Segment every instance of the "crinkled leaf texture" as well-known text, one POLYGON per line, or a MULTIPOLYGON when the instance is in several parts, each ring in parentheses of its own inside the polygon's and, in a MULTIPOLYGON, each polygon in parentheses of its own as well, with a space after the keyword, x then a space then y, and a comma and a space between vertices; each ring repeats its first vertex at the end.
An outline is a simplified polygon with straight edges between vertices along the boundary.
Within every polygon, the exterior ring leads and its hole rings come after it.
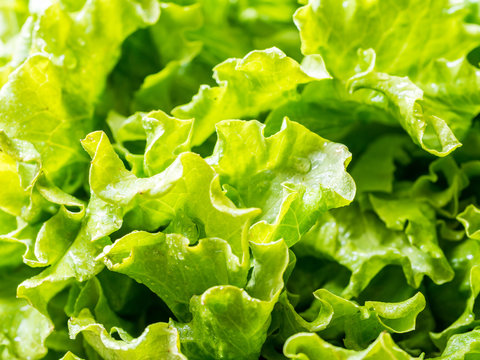
POLYGON ((373 204, 387 207, 379 209, 390 216, 391 212, 406 210, 402 215, 403 219, 393 216, 398 223, 387 223, 391 219, 386 218, 386 222, 371 211, 362 211, 357 203, 346 209, 340 209, 331 214, 324 215, 306 235, 302 244, 322 256, 333 258, 352 272, 348 286, 343 290, 343 295, 348 297, 357 296, 364 290, 372 279, 386 266, 392 264, 401 266, 408 282, 412 287, 419 288, 424 275, 431 277, 435 282, 440 284, 452 280, 453 272, 438 244, 435 234, 435 224, 432 210, 426 205, 413 203, 407 199, 405 204, 400 201, 386 201, 371 197, 373 204), (403 228, 408 220, 408 224, 404 233, 403 228))
POLYGON ((425 299, 421 292, 404 301, 396 303, 390 303, 375 301, 368 301, 362 306, 336 295, 325 289, 319 289, 313 293, 315 299, 310 308, 301 314, 297 313, 286 295, 282 296, 276 309, 278 331, 277 339, 282 343, 297 332, 308 331, 318 333, 324 340, 331 341, 341 340, 348 349, 360 350, 365 348, 384 331, 392 333, 407 333, 415 329, 417 316, 425 307, 425 299))
POLYGON ((239 202, 246 206, 257 207, 263 210, 258 222, 251 227, 250 236, 256 241, 266 242, 282 238, 291 246, 312 226, 317 215, 330 209, 347 205, 353 200, 355 193, 355 184, 345 169, 351 159, 351 155, 344 145, 331 142, 309 131, 301 125, 286 119, 279 132, 267 138, 263 133, 264 126, 257 122, 227 121, 217 124, 218 140, 213 153, 208 161, 221 177, 222 183, 233 187, 238 194, 239 202))
POLYGON ((287 357, 291 359, 307 360, 335 358, 345 360, 350 359, 381 360, 379 359, 404 360, 409 360, 418 359, 411 356, 396 345, 388 333, 382 333, 367 349, 359 351, 347 350, 343 348, 336 347, 321 339, 318 335, 310 333, 299 333, 288 339, 284 347, 284 352, 287 357))
POLYGON ((191 297, 202 293, 213 286, 220 285, 231 285, 242 287, 246 285, 248 267, 245 259, 239 259, 234 255, 228 242, 219 238, 203 238, 194 246, 189 246, 189 239, 179 234, 153 234, 146 232, 132 232, 105 249, 105 262, 110 270, 124 273, 146 285, 165 301, 177 318, 182 319, 188 318, 189 314, 188 310, 191 297))
POLYGON ((108 333, 102 325, 95 322, 88 310, 80 312, 78 316, 73 318, 69 322, 69 330, 72 337, 74 337, 81 332, 86 340, 103 359, 129 359, 150 358, 159 357, 168 360, 174 360, 187 359, 179 351, 178 335, 176 330, 167 324, 157 323, 148 326, 138 338, 132 338, 126 333, 120 329, 114 329, 121 340, 117 340, 108 333))
POLYGON ((215 124, 222 120, 257 116, 260 112, 268 110, 282 102, 295 96, 297 85, 309 82, 318 78, 329 78, 328 72, 316 71, 309 74, 308 70, 304 71, 296 61, 288 57, 280 50, 276 48, 272 48, 261 51, 252 51, 242 59, 230 59, 214 67, 214 78, 218 84, 218 87, 201 86, 199 93, 195 95, 190 103, 175 108, 172 112, 174 116, 185 119, 194 118, 194 131, 192 141, 193 145, 199 145, 211 135, 214 130, 215 124))
POLYGON ((86 160, 78 141, 88 132, 92 130, 93 106, 103 88, 108 74, 118 58, 121 44, 128 35, 140 27, 153 23, 159 15, 159 5, 154 1, 147 1, 140 5, 134 1, 108 1, 96 0, 85 4, 78 12, 70 12, 56 2, 37 13, 31 22, 24 24, 29 30, 30 49, 0 91, 1 104, 0 109, 1 116, 0 127, 12 138, 30 142, 40 154, 43 171, 52 181, 63 186, 72 186, 74 181, 78 185, 77 173, 86 160))
POLYGON ((261 348, 266 338, 271 319, 271 313, 283 287, 283 275, 288 263, 288 249, 283 241, 279 241, 269 244, 252 244, 253 266, 252 276, 244 289, 230 285, 212 287, 201 295, 192 297, 190 307, 193 317, 192 322, 185 324, 177 324, 182 342, 182 349, 189 358, 197 359, 215 359, 219 358, 230 359, 257 359, 260 353, 261 348))
POLYGON ((412 1, 398 2, 381 0, 369 1, 354 1, 312 0, 296 11, 294 18, 300 32, 303 54, 308 55, 317 54, 324 58, 326 68, 334 78, 344 82, 349 91, 363 89, 361 102, 385 110, 393 121, 397 120, 417 144, 427 151, 438 156, 445 156, 459 146, 479 108, 478 87, 479 71, 465 59, 469 52, 477 46, 480 36, 480 26, 463 22, 465 11, 461 6, 455 6, 446 0, 436 1, 412 1))
POLYGON ((183 1, 164 3, 153 0, 3 0, 0 7, 0 359, 232 359, 464 359, 475 359, 480 355, 478 295, 480 291, 480 129, 477 116, 480 111, 480 8, 474 0, 333 0, 183 1))

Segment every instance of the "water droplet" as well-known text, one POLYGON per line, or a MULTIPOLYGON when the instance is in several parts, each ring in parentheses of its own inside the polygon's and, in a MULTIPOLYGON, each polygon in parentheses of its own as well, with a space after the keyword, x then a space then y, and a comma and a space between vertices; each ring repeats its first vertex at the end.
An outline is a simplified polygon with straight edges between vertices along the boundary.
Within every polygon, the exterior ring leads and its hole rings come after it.
POLYGON ((311 163, 309 159, 305 158, 298 157, 294 159, 294 166, 295 170, 301 173, 307 173, 311 168, 311 163))

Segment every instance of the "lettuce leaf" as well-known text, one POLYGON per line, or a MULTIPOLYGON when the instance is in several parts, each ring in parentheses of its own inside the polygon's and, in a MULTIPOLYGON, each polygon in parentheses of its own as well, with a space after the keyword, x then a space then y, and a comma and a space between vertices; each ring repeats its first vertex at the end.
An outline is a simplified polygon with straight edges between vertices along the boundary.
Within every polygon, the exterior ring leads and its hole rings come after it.
POLYGON ((168 3, 151 0, 0 0, 0 325, 0 358, 4 359, 268 359, 472 359, 478 357, 480 227, 480 69, 480 8, 475 1, 296 0, 176 0, 168 3))
POLYGON ((174 116, 185 119, 195 118, 192 144, 199 145, 209 137, 214 130, 215 124, 222 120, 255 116, 264 111, 271 109, 272 104, 276 104, 280 101, 284 101, 296 95, 296 89, 297 85, 311 81, 317 78, 329 78, 328 72, 317 72, 311 76, 307 72, 303 71, 298 63, 285 55, 282 51, 276 48, 272 48, 262 51, 253 51, 241 59, 230 59, 214 67, 214 78, 218 85, 217 87, 202 86, 190 103, 177 107, 171 111, 174 116))
POLYGON ((480 34, 478 25, 463 22, 466 12, 464 8, 451 5, 448 1, 425 2, 419 1, 403 2, 398 4, 387 1, 350 1, 342 2, 312 0, 298 10, 294 16, 302 41, 302 52, 306 55, 319 54, 324 58, 326 67, 333 77, 343 82, 350 91, 363 90, 364 102, 387 111, 393 119, 397 120, 417 144, 427 151, 438 156, 445 156, 459 146, 473 118, 478 112, 478 70, 466 60, 468 53, 477 46, 480 34), (453 106, 446 105, 445 93, 452 102, 453 106))
POLYGON ((145 330, 138 338, 133 338, 119 328, 114 329, 115 333, 121 338, 117 341, 111 334, 107 333, 103 326, 95 322, 88 310, 79 313, 78 317, 72 318, 69 322, 70 335, 73 337, 80 333, 84 336, 86 342, 104 359, 133 359, 139 356, 147 357, 160 356, 166 359, 187 359, 179 352, 178 345, 178 336, 176 330, 171 328, 166 324, 157 323, 149 326, 145 330))
POLYGON ((360 351, 346 350, 342 348, 336 347, 323 340, 315 334, 309 333, 300 333, 291 337, 285 344, 284 351, 286 356, 291 359, 312 360, 318 358, 325 358, 352 359, 396 359, 405 360, 418 359, 411 356, 396 345, 388 334, 382 333, 367 349, 360 351))

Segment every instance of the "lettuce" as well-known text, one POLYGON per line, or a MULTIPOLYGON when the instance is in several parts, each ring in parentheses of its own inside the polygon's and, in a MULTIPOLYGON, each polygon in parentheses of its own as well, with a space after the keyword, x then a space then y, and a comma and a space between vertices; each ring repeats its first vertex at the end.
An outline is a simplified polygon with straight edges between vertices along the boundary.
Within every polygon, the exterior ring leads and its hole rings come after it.
POLYGON ((154 0, 4 0, 0 5, 0 331, 0 359, 268 359, 473 359, 480 355, 478 298, 480 293, 480 56, 480 12, 476 1, 302 0, 209 1, 197 0, 162 2, 154 0))

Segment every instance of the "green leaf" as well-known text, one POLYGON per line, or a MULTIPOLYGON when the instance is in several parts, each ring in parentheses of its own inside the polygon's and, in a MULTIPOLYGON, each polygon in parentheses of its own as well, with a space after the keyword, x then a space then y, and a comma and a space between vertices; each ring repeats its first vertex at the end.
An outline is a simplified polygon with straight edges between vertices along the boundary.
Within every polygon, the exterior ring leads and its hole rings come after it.
POLYGON ((463 140, 472 124, 471 120, 477 115, 480 110, 480 99, 478 95, 478 89, 480 85, 480 71, 476 66, 468 61, 468 57, 452 61, 447 61, 444 57, 433 62, 416 77, 415 81, 418 85, 424 91, 425 101, 429 108, 435 109, 435 114, 446 121, 456 137, 463 140))
POLYGON ((195 246, 189 246, 189 239, 177 234, 166 234, 160 233, 154 234, 143 232, 133 232, 118 240, 111 246, 104 249, 104 261, 110 270, 123 273, 146 285, 161 298, 170 308, 176 317, 183 320, 189 318, 188 305, 192 296, 201 294, 212 286, 221 285, 232 285, 244 288, 247 280, 248 262, 248 254, 244 254, 240 259, 232 254, 232 250, 227 241, 217 238, 211 238, 201 239, 195 246))
POLYGON ((336 295, 325 289, 320 289, 314 292, 315 300, 309 308, 299 315, 286 296, 282 296, 277 307, 279 332, 276 336, 282 342, 295 333, 304 331, 317 332, 324 339, 343 342, 347 348, 358 350, 363 349, 383 331, 395 333, 406 333, 414 330, 417 316, 425 308, 425 298, 420 292, 405 301, 394 303, 368 301, 362 306, 336 295))
POLYGON ((112 112, 107 120, 120 150, 124 155, 126 159, 132 165, 132 169, 135 173, 150 176, 154 175, 162 171, 171 164, 180 153, 190 150, 192 120, 182 120, 171 117, 160 111, 153 111, 149 113, 138 113, 126 118, 112 112), (140 150, 142 154, 132 154, 126 147, 135 142, 145 142, 145 148, 140 150), (140 170, 137 165, 137 157, 142 157, 144 161, 140 170))
POLYGON ((307 54, 321 54, 324 58, 328 69, 336 77, 348 78, 353 75, 357 64, 357 49, 373 49, 377 54, 377 66, 379 71, 402 76, 415 75, 433 60, 440 58, 454 60, 464 56, 479 43, 480 32, 478 26, 465 26, 463 19, 466 13, 461 9, 456 9, 446 0, 424 2, 419 0, 398 2, 377 0, 371 1, 366 0, 358 1, 349 0, 341 3, 334 0, 310 0, 307 5, 297 10, 294 20, 299 29, 302 42, 302 53, 307 54))
POLYGON ((461 334, 454 335, 450 338, 444 350, 440 356, 435 359, 441 360, 459 360, 463 359, 472 358, 472 359, 480 353, 480 334, 479 330, 475 330, 461 334))
MULTIPOLYGON (((262 51, 252 51, 242 59, 230 59, 214 67, 214 77, 219 87, 202 86, 190 103, 175 108, 172 112, 174 116, 185 119, 195 118, 193 130, 192 145, 199 145, 213 133, 216 123, 226 119, 251 117, 277 106, 283 101, 290 99, 296 95, 296 89, 297 85, 314 80, 316 75, 310 76, 301 69, 300 65, 277 48, 273 48, 262 51)), ((321 77, 327 77, 324 73, 321 77)))
POLYGON ((81 227, 72 244, 65 249, 64 243, 58 242, 52 250, 57 252, 57 260, 49 267, 39 274, 26 280, 19 285, 17 293, 19 297, 26 298, 31 303, 43 314, 47 314, 47 304, 52 298, 67 286, 72 283, 73 279, 84 281, 96 275, 103 268, 103 264, 95 259, 101 252, 104 246, 110 243, 107 235, 118 229, 120 224, 117 217, 119 210, 98 199, 91 201, 86 211, 89 215, 84 219, 81 227), (99 223, 98 218, 104 219, 105 223, 99 223))
MULTIPOLYGON (((147 76, 139 89, 135 94, 132 106, 134 111, 140 110, 147 111, 158 109, 169 111, 175 106, 188 102, 197 91, 200 85, 211 83, 210 75, 212 67, 230 58, 240 58, 253 49, 264 49, 275 46, 296 59, 300 59, 299 42, 297 31, 291 19, 297 5, 295 1, 283 0, 273 3, 269 0, 234 3, 227 0, 211 1, 200 0, 192 2, 178 2, 183 6, 167 3, 162 4, 162 11, 158 22, 150 28, 148 35, 152 38, 151 42, 145 42, 140 49, 136 48, 135 52, 144 53, 146 57, 154 58, 156 51, 161 70, 147 76)), ((124 76, 124 82, 132 82, 132 76, 124 76)), ((145 60, 141 58, 131 62, 137 64, 145 60)), ((135 57, 129 54, 124 58, 135 57)), ((126 71, 134 72, 131 68, 126 71)))
POLYGON ((66 314, 72 317, 80 316, 78 315, 87 308, 97 320, 101 324, 108 329, 117 326, 126 329, 130 328, 131 324, 121 318, 112 310, 106 297, 101 283, 95 276, 93 278, 81 284, 77 284, 70 289, 68 302, 64 309, 66 314))
POLYGON ((398 120, 400 124, 407 132, 417 144, 427 151, 438 156, 445 156, 461 145, 448 125, 445 120, 439 117, 429 103, 424 101, 423 91, 408 78, 404 77, 392 76, 384 73, 368 72, 363 74, 358 74, 350 79, 349 87, 351 91, 357 91, 360 89, 368 89, 374 91, 373 97, 378 94, 382 95, 384 103, 385 109, 394 118, 398 120))
POLYGON ((418 177, 412 187, 412 196, 423 199, 428 202, 442 215, 451 218, 456 216, 461 208, 460 199, 462 192, 467 188, 470 183, 467 173, 463 168, 459 167, 455 160, 450 157, 438 159, 429 164, 429 173, 418 177))
POLYGON ((370 210, 362 210, 357 202, 344 209, 338 209, 321 217, 313 228, 304 237, 298 245, 304 246, 323 257, 332 258, 353 272, 348 286, 342 294, 347 297, 357 296, 385 266, 392 264, 401 266, 408 284, 415 288, 419 287, 424 275, 429 276, 436 284, 441 284, 451 280, 454 274, 437 241, 435 222, 435 214, 428 204, 419 201, 386 199, 370 196, 373 205, 379 216, 370 210), (408 225, 403 229, 408 220, 408 225))
POLYGON ((28 201, 28 196, 24 189, 21 187, 20 180, 16 167, 16 163, 14 159, 4 152, 0 152, 0 209, 7 213, 17 216, 21 214, 23 207, 27 205, 28 201))
POLYGON ((0 358, 10 359, 200 359, 415 359, 472 359, 478 357, 480 242, 479 232, 480 132, 480 7, 472 0, 301 0, 177 0, 169 4, 151 0, 0 0, 0 329, 0 358))
MULTIPOLYGON (((21 262, 21 254, 9 254, 2 251, 2 256, 11 256, 16 258, 17 262, 17 266, 12 266, 3 262, 0 265, 0 280, 2 285, 0 288, 0 317, 2 320, 0 324, 0 357, 7 359, 40 359, 48 353, 44 342, 48 336, 53 330, 53 325, 49 318, 40 313, 38 310, 31 306, 23 299, 16 299, 15 292, 17 284, 26 278, 33 275, 31 269, 23 265, 19 265, 21 262)), ((3 250, 3 242, 0 238, 0 249, 3 250)), ((11 263, 14 262, 12 258, 11 263)))
POLYGON ((388 333, 381 333, 375 342, 372 343, 367 349, 359 351, 348 350, 334 346, 323 340, 316 334, 308 333, 299 333, 289 338, 285 344, 284 349, 284 353, 289 359, 308 360, 334 358, 344 360, 362 359, 363 360, 379 360, 383 359, 400 360, 409 360, 418 359, 412 357, 395 344, 388 333))
POLYGON ((311 0, 296 12, 294 19, 300 31, 303 54, 319 54, 324 58, 326 67, 334 78, 347 83, 350 90, 363 89, 366 103, 382 108, 407 131, 414 141, 427 151, 438 156, 445 156, 459 146, 473 119, 480 109, 480 101, 478 97, 479 71, 465 59, 478 44, 480 37, 480 26, 464 23, 465 9, 446 0, 424 2, 418 0, 398 3, 389 1, 347 1, 343 2, 311 0))
POLYGON ((147 137, 146 141, 145 160, 145 168, 147 174, 152 175, 164 170, 181 153, 190 150, 190 145, 193 121, 191 120, 182 120, 170 117, 160 111, 156 111, 148 114, 142 118, 147 137))
POLYGON ((10 299, 0 298, 0 315, 2 319, 2 324, 0 327, 0 353, 2 358, 27 359, 40 359, 47 353, 47 349, 44 344, 45 340, 52 330, 52 326, 48 318, 43 315, 31 306, 23 299, 16 299, 13 295, 10 299))
POLYGON ((455 276, 452 281, 438 286, 433 286, 429 283, 426 289, 430 307, 435 318, 436 324, 436 329, 440 329, 440 331, 433 329, 431 331, 438 331, 430 336, 437 347, 441 350, 444 348, 448 340, 452 335, 471 330, 476 326, 475 313, 475 295, 472 291, 476 289, 477 285, 473 284, 471 280, 476 281, 476 272, 472 272, 472 269, 480 264, 479 260, 480 246, 477 240, 467 239, 456 244, 448 250, 447 257, 455 272, 455 276))
POLYGON ((24 263, 32 267, 44 267, 53 264, 59 260, 74 240, 79 230, 84 215, 84 211, 77 212, 67 210, 63 205, 58 212, 40 226, 24 226, 8 234, 9 239, 25 246, 23 257, 24 263))
POLYGON ((230 185, 238 191, 241 203, 249 207, 258 207, 264 211, 250 230, 250 236, 258 242, 265 242, 283 238, 290 247, 312 226, 319 213, 349 204, 353 199, 355 192, 355 186, 352 179, 346 172, 345 168, 349 163, 351 156, 347 149, 342 145, 330 142, 311 132, 302 126, 286 119, 280 132, 266 138, 263 133, 264 126, 257 122, 225 121, 217 125, 218 140, 212 156, 207 160, 222 177, 222 183, 230 185))
POLYGON ((333 309, 329 302, 323 301, 323 299, 317 298, 318 302, 314 310, 309 312, 309 317, 304 314, 300 314, 296 311, 289 298, 288 294, 285 290, 281 295, 273 313, 272 314, 272 326, 276 331, 274 337, 276 343, 284 343, 288 337, 301 331, 317 332, 325 329, 330 323, 334 314, 333 313, 333 309))
POLYGON ((153 41, 164 65, 172 61, 177 61, 184 63, 191 61, 201 50, 203 45, 201 41, 190 41, 188 34, 202 26, 204 21, 202 11, 202 7, 200 3, 196 3, 190 6, 182 6, 172 3, 162 3, 160 16, 157 22, 148 29, 152 35, 153 41))
POLYGON ((84 143, 87 150, 93 157, 90 175, 90 184, 93 192, 108 203, 122 209, 122 213, 126 215, 126 227, 133 229, 142 229, 152 231, 166 225, 178 216, 185 214, 196 221, 204 227, 205 234, 210 237, 217 237, 227 240, 232 247, 233 253, 239 256, 243 253, 242 236, 245 223, 258 214, 258 209, 237 209, 221 190, 218 177, 207 163, 197 155, 192 153, 183 153, 163 172, 148 178, 138 178, 132 173, 125 169, 123 162, 119 159, 105 135, 99 131, 89 135, 84 143))
POLYGON ((394 135, 382 137, 372 143, 360 157, 356 161, 352 171, 352 175, 355 181, 359 193, 366 192, 379 192, 392 193, 394 186, 396 163, 403 163, 410 162, 409 156, 406 150, 408 146, 408 139, 402 136, 394 135))
POLYGON ((452 335, 460 333, 473 328, 478 325, 479 321, 476 318, 474 307, 476 298, 480 292, 480 265, 473 265, 468 272, 469 277, 468 284, 470 288, 470 294, 465 305, 465 309, 458 319, 447 328, 440 332, 431 334, 432 339, 437 346, 442 349, 445 345, 447 341, 452 335))
POLYGON ((476 240, 480 240, 480 210, 476 207, 474 205, 470 204, 462 213, 458 214, 457 219, 464 225, 466 232, 467 236, 471 238, 476 240))
POLYGON ((314 292, 315 298, 319 300, 321 304, 329 304, 332 311, 332 318, 325 330, 320 333, 321 336, 330 339, 334 339, 344 335, 343 342, 347 348, 358 350, 363 349, 383 331, 387 331, 395 333, 405 333, 414 330, 417 316, 425 308, 425 299, 423 295, 419 293, 404 301, 396 303, 389 303, 374 301, 366 301, 363 307, 333 294, 326 290, 321 289, 314 292))
POLYGON ((28 17, 28 1, 24 0, 12 0, 6 2, 0 9, 0 17, 3 25, 0 29, 0 84, 3 85, 8 80, 8 76, 23 59, 25 55, 24 53, 28 53, 30 42, 26 34, 31 31, 30 27, 32 22, 28 17), (30 22, 27 26, 26 22, 30 22))
POLYGON ((133 338, 121 328, 114 328, 110 335, 103 326, 95 321, 88 309, 84 309, 77 316, 69 320, 69 326, 70 336, 74 338, 81 333, 89 345, 104 359, 132 359, 161 357, 167 360, 179 359, 187 359, 181 353, 179 348, 178 335, 177 330, 165 323, 157 323, 149 325, 139 337, 133 338), (115 339, 112 335, 116 333, 121 340, 115 339))
POLYGON ((148 1, 140 5, 132 1, 107 1, 97 0, 84 5, 77 16, 62 8, 58 3, 40 10, 33 26, 30 56, 11 74, 7 82, 0 91, 0 128, 4 130, 9 137, 30 142, 40 154, 44 171, 48 178, 61 187, 69 185, 78 180, 76 176, 86 162, 78 142, 92 127, 93 104, 103 89, 106 77, 118 58, 120 46, 125 37, 138 28, 155 21, 159 13, 158 4, 154 1, 148 1))
MULTIPOLYGON (((162 67, 160 71, 145 77, 141 86, 135 93, 132 105, 133 109, 147 111, 154 109, 162 109, 169 112, 174 106, 187 102, 197 90, 199 86, 209 74, 210 67, 198 63, 197 57, 204 46, 203 42, 199 40, 190 40, 190 33, 205 25, 201 3, 196 3, 189 6, 182 6, 172 3, 162 3, 160 18, 154 25, 148 28, 149 33, 158 55, 162 67)), ((148 53, 150 49, 143 49, 148 53)), ((127 81, 132 79, 127 77, 127 81)))
POLYGON ((212 287, 201 295, 192 297, 190 307, 193 317, 192 322, 185 324, 175 324, 179 331, 183 350, 189 359, 258 359, 262 345, 267 337, 267 332, 271 319, 271 313, 283 286, 283 274, 288 263, 288 249, 283 240, 268 244, 252 244, 253 264, 252 276, 245 290, 229 285, 212 287))
MULTIPOLYGON (((91 197, 84 213, 74 214, 74 226, 78 227, 77 232, 70 222, 55 218, 50 219, 51 227, 50 234, 59 238, 55 242, 55 237, 45 236, 39 246, 48 247, 52 257, 47 262, 53 263, 41 273, 24 281, 18 288, 17 295, 27 299, 43 314, 47 314, 47 305, 52 298, 66 287, 72 283, 73 279, 84 281, 89 279, 99 273, 104 265, 97 257, 102 251, 105 246, 111 243, 108 236, 121 227, 124 213, 121 206, 109 203, 101 199, 96 191, 97 182, 92 179, 102 182, 101 176, 97 179, 98 163, 99 159, 94 157, 90 171, 91 197), (63 236, 69 234, 68 238, 63 236)), ((85 149, 91 153, 103 159, 107 158, 110 172, 116 166, 120 166, 119 171, 123 170, 128 173, 123 167, 121 160, 113 153, 108 152, 110 143, 100 142, 98 148, 94 146, 94 137, 88 137, 84 142, 85 149), (116 163, 116 159, 121 164, 116 163)), ((97 133, 100 139, 101 134, 97 133)))
MULTIPOLYGON (((423 270, 437 283, 442 283, 451 280, 454 276, 453 272, 445 258, 443 252, 439 246, 436 234, 435 221, 435 214, 431 207, 422 202, 408 199, 384 199, 371 195, 370 200, 375 211, 385 224, 388 229, 400 231, 404 231, 410 245, 420 249, 431 262, 431 264, 423 270)), ((412 282, 418 286, 420 279, 417 279, 412 282)), ((417 271, 421 267, 416 264, 417 271)), ((412 257, 412 262, 416 259, 412 257)))
POLYGON ((70 351, 66 353, 60 360, 83 360, 83 359, 77 356, 71 352, 70 351))

